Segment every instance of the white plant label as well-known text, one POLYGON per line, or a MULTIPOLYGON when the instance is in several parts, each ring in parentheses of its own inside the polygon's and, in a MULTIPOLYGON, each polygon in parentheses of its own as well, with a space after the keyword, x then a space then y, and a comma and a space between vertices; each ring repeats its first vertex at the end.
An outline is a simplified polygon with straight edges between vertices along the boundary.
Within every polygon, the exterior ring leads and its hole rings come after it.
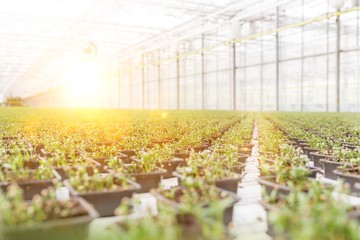
POLYGON ((70 199, 70 193, 67 187, 61 187, 56 189, 56 199, 59 201, 66 201, 70 199))

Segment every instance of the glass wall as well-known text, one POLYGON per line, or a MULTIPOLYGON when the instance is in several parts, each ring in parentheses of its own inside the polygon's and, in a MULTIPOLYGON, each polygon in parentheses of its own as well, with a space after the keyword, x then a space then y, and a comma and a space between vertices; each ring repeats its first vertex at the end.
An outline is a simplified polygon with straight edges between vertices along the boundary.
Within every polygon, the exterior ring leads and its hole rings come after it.
POLYGON ((360 111, 360 86, 359 59, 360 55, 359 40, 359 10, 341 14, 338 26, 334 15, 310 23, 305 21, 325 16, 330 13, 336 12, 326 0, 295 0, 276 8, 256 13, 252 18, 239 21, 237 28, 232 27, 233 23, 226 22, 217 28, 179 41, 173 41, 169 45, 147 52, 141 52, 122 62, 117 62, 118 69, 113 70, 116 84, 110 84, 111 91, 120 93, 119 98, 110 93, 111 98, 109 106, 125 108, 168 109, 207 109, 283 111, 337 111, 337 67, 339 67, 339 88, 340 96, 339 103, 340 111, 360 111), (340 49, 336 49, 337 41, 337 26, 340 30, 340 49), (336 58, 337 51, 341 52, 338 63, 336 58))

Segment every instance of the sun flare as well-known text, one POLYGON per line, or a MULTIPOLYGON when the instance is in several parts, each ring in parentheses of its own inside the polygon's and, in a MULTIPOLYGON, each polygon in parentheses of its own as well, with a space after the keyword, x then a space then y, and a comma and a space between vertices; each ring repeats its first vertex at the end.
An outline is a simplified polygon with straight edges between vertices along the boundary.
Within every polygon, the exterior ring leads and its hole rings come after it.
POLYGON ((66 96, 71 101, 69 105, 73 106, 90 107, 95 100, 99 97, 101 86, 101 81, 102 75, 101 66, 96 60, 90 61, 80 60, 78 61, 72 61, 68 63, 68 67, 66 73, 64 77, 64 81, 66 90, 66 96))

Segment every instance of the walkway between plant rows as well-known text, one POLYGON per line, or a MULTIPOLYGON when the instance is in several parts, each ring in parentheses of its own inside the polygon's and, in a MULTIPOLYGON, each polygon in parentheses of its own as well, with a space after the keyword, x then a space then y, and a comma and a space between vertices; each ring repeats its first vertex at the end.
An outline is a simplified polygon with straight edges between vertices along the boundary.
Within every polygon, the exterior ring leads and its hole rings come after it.
POLYGON ((258 158, 259 154, 258 147, 259 149, 258 138, 258 125, 255 120, 252 142, 254 145, 251 156, 248 159, 245 165, 245 174, 239 186, 238 193, 240 200, 235 206, 233 220, 234 228, 231 230, 238 239, 247 240, 266 240, 272 238, 266 234, 267 227, 266 218, 266 213, 262 206, 258 203, 262 199, 261 192, 261 186, 257 182, 257 177, 260 175, 258 158))

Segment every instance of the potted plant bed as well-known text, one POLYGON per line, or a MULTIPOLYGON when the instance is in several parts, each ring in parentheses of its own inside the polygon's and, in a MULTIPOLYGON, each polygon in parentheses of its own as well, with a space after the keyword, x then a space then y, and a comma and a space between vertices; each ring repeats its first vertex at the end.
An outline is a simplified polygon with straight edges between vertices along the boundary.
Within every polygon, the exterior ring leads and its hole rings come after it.
POLYGON ((126 197, 130 198, 136 191, 140 189, 139 185, 127 179, 121 178, 117 176, 110 175, 102 176, 85 176, 85 178, 76 179, 78 178, 72 177, 64 181, 65 186, 69 188, 71 195, 83 198, 91 204, 92 204, 101 217, 105 217, 114 216, 114 212, 121 202, 122 199, 126 197))
POLYGON ((38 194, 43 190, 54 185, 54 180, 56 179, 51 170, 45 170, 39 169, 41 170, 24 170, 17 172, 7 171, 5 176, 2 182, 0 182, 0 187, 3 192, 7 192, 8 188, 12 183, 16 183, 23 191, 25 200, 31 200, 34 195, 38 194))
POLYGON ((349 184, 351 192, 353 192, 359 194, 360 192, 360 170, 359 166, 348 166, 346 167, 341 167, 334 170, 334 174, 345 181, 345 182, 349 184))
POLYGON ((16 195, 16 199, 7 196, 5 201, 9 201, 9 207, 2 209, 2 213, 6 212, 7 217, 3 217, 2 222, 2 228, 1 232, 4 239, 11 240, 33 239, 42 240, 55 239, 53 240, 73 239, 86 240, 88 236, 88 226, 93 219, 98 217, 98 213, 83 199, 79 198, 72 198, 60 201, 53 199, 54 193, 49 195, 50 189, 40 195, 34 201, 26 201, 22 198, 22 194, 21 190, 14 193, 14 186, 12 186, 11 193, 16 195), (18 215, 20 208, 24 210, 20 219, 18 215), (28 208, 32 208, 32 211, 27 211, 28 208))
POLYGON ((179 222, 194 222, 194 218, 197 218, 191 213, 194 213, 196 208, 207 208, 216 201, 227 199, 229 202, 227 206, 223 209, 222 220, 224 225, 228 225, 232 221, 233 213, 233 208, 238 199, 234 193, 218 189, 213 186, 191 187, 187 188, 180 186, 173 188, 169 190, 161 190, 152 192, 159 201, 173 207, 178 213, 177 217, 179 222))

